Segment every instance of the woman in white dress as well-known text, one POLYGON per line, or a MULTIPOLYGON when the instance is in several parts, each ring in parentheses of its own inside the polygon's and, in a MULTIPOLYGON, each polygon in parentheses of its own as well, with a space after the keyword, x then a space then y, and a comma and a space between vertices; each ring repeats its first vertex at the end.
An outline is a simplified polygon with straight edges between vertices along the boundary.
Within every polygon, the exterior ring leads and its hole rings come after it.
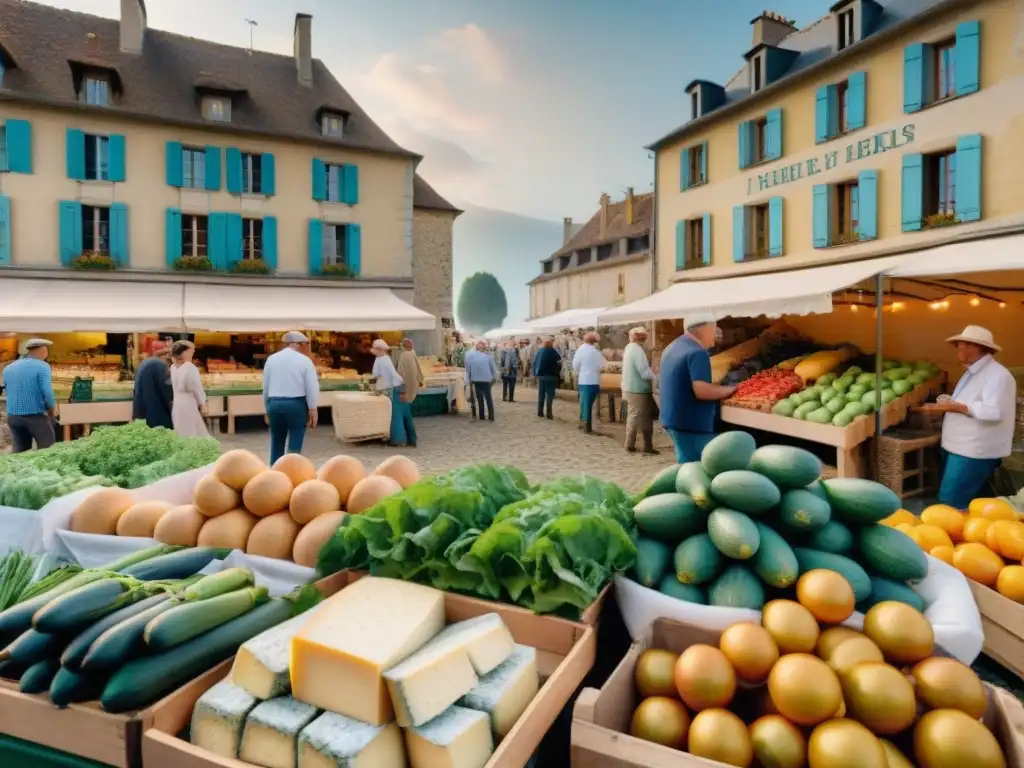
POLYGON ((172 419, 175 432, 184 437, 200 437, 207 436, 208 432, 203 414, 206 401, 206 397, 199 371, 192 361, 195 350, 194 344, 187 341, 176 341, 172 347, 171 381, 173 392, 172 419))

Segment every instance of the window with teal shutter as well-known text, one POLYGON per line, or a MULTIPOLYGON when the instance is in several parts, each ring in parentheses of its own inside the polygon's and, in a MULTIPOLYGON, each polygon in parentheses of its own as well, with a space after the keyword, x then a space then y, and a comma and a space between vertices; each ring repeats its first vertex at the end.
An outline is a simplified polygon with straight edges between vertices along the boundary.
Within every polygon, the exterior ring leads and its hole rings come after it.
POLYGON ((830 244, 830 213, 832 209, 832 186, 825 184, 819 184, 813 186, 812 197, 812 243, 814 248, 824 248, 830 244))
POLYGON ((276 167, 274 155, 270 153, 263 153, 261 163, 261 194, 273 197, 276 193, 276 167))
POLYGON ((676 271, 685 269, 687 256, 686 251, 686 241, 685 220, 678 220, 676 225, 675 237, 676 271))
POLYGON ((815 131, 816 143, 823 143, 829 140, 831 137, 829 128, 830 124, 830 109, 831 111, 830 86, 820 86, 816 92, 815 107, 815 131))
POLYGON ((209 191, 219 191, 221 187, 221 150, 218 146, 207 145, 204 152, 205 156, 205 189, 209 191))
POLYGON ((124 182, 126 179, 126 147, 125 136, 118 134, 110 134, 108 143, 109 163, 108 180, 112 182, 124 182))
POLYGON ((167 141, 165 147, 166 181, 167 185, 180 188, 184 186, 183 163, 183 145, 179 142, 167 141))
POLYGON ((321 159, 312 158, 311 179, 312 199, 316 201, 325 201, 327 198, 327 175, 325 163, 321 159))
POLYGON ((747 208, 741 204, 733 207, 733 258, 735 262, 741 262, 745 260, 747 228, 746 218, 747 216, 747 208))
POLYGON ((182 210, 175 208, 167 208, 165 216, 165 254, 167 269, 173 269, 176 263, 182 256, 182 210))
POLYGON ((699 183, 708 183, 708 142, 704 141, 700 146, 699 171, 699 183))
POLYGON ((767 123, 767 129, 764 155, 764 159, 771 160, 782 158, 783 152, 783 114, 781 109, 775 109, 768 112, 766 117, 767 123))
POLYGON ((982 209, 982 136, 978 134, 960 136, 957 140, 955 174, 955 210, 957 218, 962 222, 977 221, 981 219, 982 209))
POLYGON ((740 122, 737 129, 738 135, 738 160, 739 168, 743 169, 751 165, 752 153, 750 122, 740 122))
POLYGON ((703 244, 702 253, 702 262, 704 266, 708 266, 712 263, 711 240, 711 214, 704 214, 703 218, 702 235, 703 244))
POLYGON ((0 196, 0 266, 9 266, 12 262, 12 228, 11 207, 10 198, 6 196, 0 196))
POLYGON ((902 157, 901 186, 901 208, 902 232, 917 231, 922 230, 924 214, 923 210, 924 192, 923 156, 919 154, 907 154, 902 157))
POLYGON ((66 173, 68 178, 81 181, 86 179, 85 158, 85 135, 82 130, 68 128, 66 132, 66 173))
POLYGON ((14 173, 32 174, 32 142, 31 125, 28 120, 8 119, 3 127, 6 138, 7 171, 14 173))
POLYGON ((847 81, 845 119, 845 130, 858 130, 866 126, 866 72, 855 72, 850 75, 847 81))
POLYGON ((959 24, 956 31, 955 64, 955 77, 956 95, 961 96, 970 94, 980 90, 980 21, 974 20, 959 24))
POLYGON ((925 45, 921 43, 912 43, 905 48, 904 59, 904 112, 908 114, 921 110, 925 105, 926 92, 925 87, 925 45))
POLYGON ((359 203, 359 183, 358 166, 350 164, 344 164, 341 171, 342 177, 342 197, 341 202, 351 205, 355 205, 359 203))
POLYGON ((683 148, 680 152, 680 191, 684 191, 690 188, 692 182, 689 177, 690 165, 690 148, 683 148))
MULTIPOLYGON (((214 269, 223 270, 228 269, 227 217, 226 213, 210 213, 208 217, 208 248, 209 258, 214 269)), ((239 250, 241 245, 239 238, 239 250)))
POLYGON ((861 240, 873 240, 878 238, 878 175, 876 170, 865 170, 858 175, 857 200, 858 205, 857 216, 857 231, 861 240))
POLYGON ((774 197, 769 200, 769 257, 775 257, 783 255, 783 246, 784 242, 783 233, 783 197, 774 197))
POLYGON ((312 277, 322 274, 323 262, 323 222, 319 219, 310 219, 308 226, 307 252, 309 273, 312 277))
POLYGON ((120 268, 130 266, 130 233, 128 219, 128 209, 125 203, 118 202, 111 205, 109 218, 110 226, 110 256, 120 268))
POLYGON ((65 266, 71 266, 73 260, 81 255, 83 247, 82 214, 82 205, 76 201, 60 201, 59 206, 59 253, 61 264, 65 266))
POLYGON ((262 244, 263 260, 272 270, 276 271, 278 259, 278 248, 277 221, 276 217, 270 216, 263 217, 262 240, 262 244))
POLYGON ((226 166, 227 180, 226 182, 227 190, 230 194, 239 195, 242 193, 243 185, 243 172, 241 152, 238 148, 232 147, 226 148, 226 166))
POLYGON ((359 224, 347 224, 345 227, 345 256, 346 264, 353 276, 359 276, 361 273, 361 228, 359 224))
POLYGON ((225 268, 229 270, 239 261, 243 260, 244 235, 242 218, 240 213, 225 213, 225 230, 226 254, 225 268))

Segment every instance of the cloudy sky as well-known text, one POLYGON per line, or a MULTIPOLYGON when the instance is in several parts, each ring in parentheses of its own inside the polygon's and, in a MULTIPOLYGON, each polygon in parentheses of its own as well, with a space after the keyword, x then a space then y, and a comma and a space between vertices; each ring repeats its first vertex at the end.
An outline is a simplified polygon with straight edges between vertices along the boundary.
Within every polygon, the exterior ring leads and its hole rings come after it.
MULTIPOLYGON (((324 60, 345 87, 399 143, 426 156, 419 171, 451 200, 559 221, 564 216, 589 219, 602 192, 618 197, 631 185, 638 192, 653 189, 652 161, 643 147, 688 118, 682 88, 698 76, 724 83, 738 69, 751 41, 750 20, 764 9, 768 0, 355 0, 146 0, 150 26, 228 44, 248 46, 251 20, 256 48, 291 54, 294 13, 313 14, 313 55, 324 60)), ((831 0, 771 0, 767 8, 795 19, 800 27, 827 13, 831 0)), ((120 0, 45 0, 51 5, 112 17, 119 15, 120 0)))

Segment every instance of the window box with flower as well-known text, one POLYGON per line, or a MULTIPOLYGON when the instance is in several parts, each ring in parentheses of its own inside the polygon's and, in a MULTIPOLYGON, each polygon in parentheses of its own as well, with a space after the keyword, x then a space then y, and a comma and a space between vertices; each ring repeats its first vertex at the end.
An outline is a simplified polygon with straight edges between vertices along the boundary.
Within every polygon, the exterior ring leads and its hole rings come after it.
POLYGON ((261 259, 244 259, 234 263, 230 271, 235 274, 256 275, 269 275, 273 273, 271 266, 261 259))
POLYGON ((116 261, 108 254, 97 251, 88 250, 83 252, 78 256, 72 260, 72 268, 80 270, 114 270, 118 267, 116 261))
POLYGON ((213 265, 209 258, 205 256, 183 256, 174 262, 173 268, 177 271, 182 271, 205 272, 213 270, 213 265))
POLYGON ((353 273, 349 266, 345 264, 335 263, 324 264, 319 276, 331 278, 350 278, 354 277, 353 273))

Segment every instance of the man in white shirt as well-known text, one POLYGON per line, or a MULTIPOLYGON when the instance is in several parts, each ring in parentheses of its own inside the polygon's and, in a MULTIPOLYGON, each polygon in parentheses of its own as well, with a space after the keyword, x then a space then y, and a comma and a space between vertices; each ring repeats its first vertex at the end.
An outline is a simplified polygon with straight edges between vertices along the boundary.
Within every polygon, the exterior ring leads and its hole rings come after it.
POLYGON ((577 386, 579 394, 580 405, 579 428, 588 434, 593 433, 592 421, 593 417, 593 408, 599 395, 601 372, 606 363, 604 358, 596 345, 599 340, 599 334, 592 331, 584 334, 583 343, 573 356, 572 368, 577 377, 577 386))
POLYGON ((630 342, 625 349, 622 364, 621 386, 623 398, 627 405, 626 439, 625 446, 627 452, 635 453, 637 433, 641 435, 644 446, 644 453, 654 455, 659 454, 653 447, 653 425, 656 407, 652 392, 654 376, 644 345, 648 335, 645 327, 639 326, 630 330, 629 335, 630 342))
MULTIPOLYGON (((371 375, 377 392, 390 398, 392 402, 392 410, 389 445, 394 446, 406 445, 408 439, 404 418, 404 409, 406 404, 401 401, 400 393, 405 381, 398 372, 390 356, 390 346, 382 339, 377 339, 372 342, 371 351, 375 358, 371 375)), ((410 405, 410 420, 411 418, 411 403, 410 405)))
POLYGON ((315 365, 306 352, 309 344, 308 337, 297 331, 291 331, 283 335, 284 348, 268 357, 263 368, 263 393, 271 443, 270 461, 272 465, 285 453, 286 445, 288 453, 301 453, 306 428, 317 428, 319 383, 315 365))
POLYGON ((966 509, 971 501, 977 497, 994 471, 1012 450, 1016 404, 1016 383, 1011 373, 992 356, 1002 348, 994 342, 991 331, 979 326, 967 326, 962 333, 946 340, 956 346, 958 359, 967 368, 950 397, 941 396, 938 403, 922 405, 920 410, 944 413, 942 432, 943 469, 938 502, 960 509, 966 509))

